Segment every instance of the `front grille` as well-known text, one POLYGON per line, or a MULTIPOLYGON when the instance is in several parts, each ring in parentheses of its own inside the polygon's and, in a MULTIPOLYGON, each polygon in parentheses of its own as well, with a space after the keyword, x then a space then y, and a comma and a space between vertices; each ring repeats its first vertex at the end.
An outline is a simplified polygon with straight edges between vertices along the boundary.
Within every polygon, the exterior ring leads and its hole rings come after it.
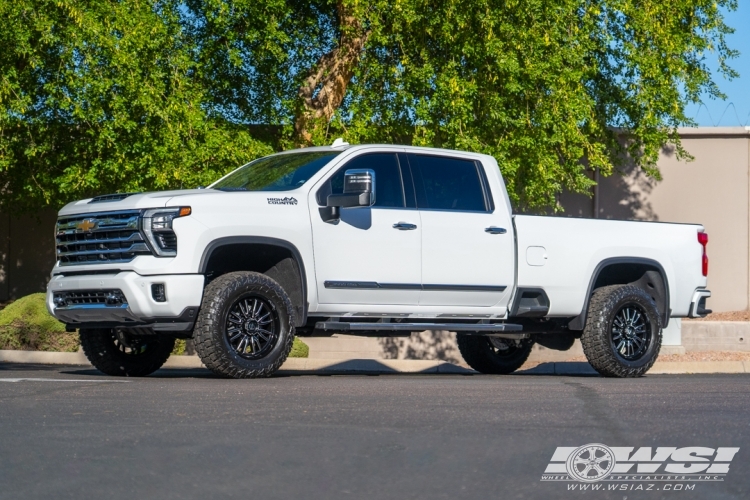
POLYGON ((109 290, 81 290, 66 292, 55 292, 53 295, 53 300, 56 307, 66 307, 88 305, 94 305, 117 306, 127 305, 127 302, 121 290, 117 289, 109 290))
POLYGON ((125 262, 131 261, 138 255, 151 255, 151 251, 146 244, 139 228, 139 211, 123 211, 121 212, 108 212, 96 214, 85 214, 73 216, 65 216, 58 219, 56 230, 56 244, 57 257, 61 265, 72 265, 125 262))

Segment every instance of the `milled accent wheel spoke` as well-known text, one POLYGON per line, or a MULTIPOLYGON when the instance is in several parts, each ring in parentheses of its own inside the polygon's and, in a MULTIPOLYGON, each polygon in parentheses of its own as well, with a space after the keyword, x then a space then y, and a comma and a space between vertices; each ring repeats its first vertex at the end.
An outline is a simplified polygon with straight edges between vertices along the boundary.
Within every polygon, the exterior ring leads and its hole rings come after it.
POLYGON ((271 317, 273 313, 269 312, 257 319, 258 323, 261 325, 265 325, 270 323, 273 321, 271 317))
POLYGON ((633 361, 641 358, 649 349, 651 334, 651 328, 648 316, 644 310, 640 305, 631 303, 624 306, 616 313, 611 323, 610 336, 613 348, 616 353, 627 361, 633 361))
POLYGON ((249 297, 245 296, 239 299, 229 308, 224 326, 225 339, 238 355, 246 359, 260 359, 272 351, 278 340, 278 320, 274 315, 274 310, 263 297, 249 297))

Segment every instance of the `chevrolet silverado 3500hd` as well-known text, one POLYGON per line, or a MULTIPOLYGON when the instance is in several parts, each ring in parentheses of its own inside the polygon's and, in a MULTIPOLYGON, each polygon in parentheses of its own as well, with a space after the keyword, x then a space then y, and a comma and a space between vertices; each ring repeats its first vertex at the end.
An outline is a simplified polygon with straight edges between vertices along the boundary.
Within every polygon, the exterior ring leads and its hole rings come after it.
POLYGON ((158 369, 169 357, 176 338, 192 338, 202 362, 215 373, 232 378, 269 376, 286 360, 295 335, 329 335, 337 332, 373 336, 406 335, 416 331, 445 330, 456 332, 459 349, 468 364, 482 373, 510 373, 525 363, 534 342, 555 349, 569 349, 579 337, 589 362, 604 376, 631 377, 643 375, 654 363, 661 347, 661 331, 672 318, 706 316, 707 237, 701 225, 514 215, 496 159, 482 154, 427 148, 383 145, 349 145, 338 139, 332 146, 289 151, 252 161, 204 189, 106 195, 67 204, 60 212, 56 228, 57 261, 48 286, 47 303, 50 312, 72 330, 79 329, 83 350, 94 366, 110 375, 144 376, 158 369))

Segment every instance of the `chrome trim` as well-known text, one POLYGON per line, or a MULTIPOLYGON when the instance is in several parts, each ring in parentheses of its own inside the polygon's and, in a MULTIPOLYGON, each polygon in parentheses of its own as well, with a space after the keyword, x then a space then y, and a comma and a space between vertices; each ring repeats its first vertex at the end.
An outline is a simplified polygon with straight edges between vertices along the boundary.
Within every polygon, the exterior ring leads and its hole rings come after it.
MULTIPOLYGON (((60 257, 64 257, 88 255, 95 255, 105 253, 124 253, 145 252, 151 252, 145 242, 139 242, 127 248, 116 249, 116 252, 111 249, 107 249, 83 251, 61 252, 58 249, 57 256, 60 257)), ((87 245, 91 243, 87 242, 82 242, 79 244, 83 244, 87 245)), ((104 262, 113 262, 116 260, 108 260, 104 262)), ((68 245, 59 245, 63 247, 68 245)))
POLYGON ((139 255, 153 255, 152 251, 146 244, 140 229, 141 212, 137 209, 120 211, 89 213, 59 216, 56 226, 56 256, 60 266, 70 266, 129 262, 139 255))
POLYGON ((77 244, 86 245, 96 244, 115 243, 121 243, 134 241, 136 242, 141 241, 141 242, 145 241, 139 232, 134 232, 129 236, 125 238, 100 239, 84 240, 72 240, 68 242, 61 243, 61 246, 68 246, 77 244))
POLYGON ((58 234, 72 234, 92 232, 100 230, 138 229, 138 221, 140 214, 137 212, 133 213, 131 217, 127 219, 117 219, 110 217, 114 215, 131 213, 133 212, 119 212, 121 213, 101 214, 84 214, 73 216, 59 217, 57 227, 58 234), (76 227, 80 222, 88 219, 95 220, 97 225, 95 229, 91 231, 79 231, 76 227), (60 220, 75 219, 65 223, 61 223, 60 220))

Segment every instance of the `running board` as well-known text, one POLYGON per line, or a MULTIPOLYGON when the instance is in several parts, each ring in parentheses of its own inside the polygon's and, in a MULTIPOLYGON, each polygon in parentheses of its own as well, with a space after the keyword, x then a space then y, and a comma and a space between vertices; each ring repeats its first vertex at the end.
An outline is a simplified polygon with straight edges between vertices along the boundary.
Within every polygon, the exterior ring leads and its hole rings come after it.
POLYGON ((369 331, 389 331, 418 332, 428 330, 442 330, 458 332, 471 332, 480 335, 484 333, 491 335, 498 332, 520 332, 523 327, 517 324, 499 323, 495 324, 481 323, 409 323, 387 322, 372 322, 368 323, 360 322, 341 322, 327 321, 325 322, 317 322, 315 328, 319 330, 328 331, 346 332, 369 331))

